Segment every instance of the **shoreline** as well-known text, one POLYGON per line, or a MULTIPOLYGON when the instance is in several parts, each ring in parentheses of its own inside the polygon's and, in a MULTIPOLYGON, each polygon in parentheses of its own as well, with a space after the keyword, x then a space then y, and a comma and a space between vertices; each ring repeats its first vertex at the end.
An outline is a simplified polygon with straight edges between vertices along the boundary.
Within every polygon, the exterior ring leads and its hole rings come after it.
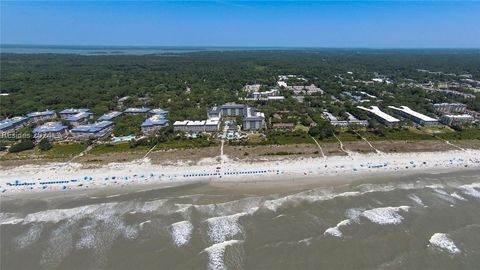
POLYGON ((0 189, 3 199, 17 197, 26 194, 48 195, 53 196, 67 193, 72 194, 78 191, 96 191, 101 192, 119 191, 152 190, 197 183, 206 183, 214 187, 223 188, 253 185, 267 189, 282 186, 294 186, 298 188, 311 185, 332 185, 345 184, 363 179, 389 176, 398 177, 415 174, 430 173, 435 174, 480 169, 480 150, 471 149, 464 151, 430 152, 389 154, 385 153, 377 154, 357 154, 349 156, 333 156, 326 159, 320 158, 298 158, 279 161, 275 160, 253 163, 233 161, 224 156, 221 163, 215 159, 199 162, 195 165, 190 165, 183 163, 168 166, 153 164, 148 160, 138 160, 126 163, 111 163, 98 168, 84 168, 80 163, 51 163, 44 165, 25 165, 3 170, 0 176, 0 189))

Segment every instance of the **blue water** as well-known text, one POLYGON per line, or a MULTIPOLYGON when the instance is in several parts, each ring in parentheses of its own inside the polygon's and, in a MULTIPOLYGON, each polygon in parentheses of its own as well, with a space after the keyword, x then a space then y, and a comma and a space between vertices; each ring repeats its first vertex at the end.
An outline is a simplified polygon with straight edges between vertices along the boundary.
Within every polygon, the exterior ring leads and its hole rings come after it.
POLYGON ((57 45, 23 45, 1 44, 0 47, 0 53, 31 54, 68 54, 91 55, 139 55, 156 54, 179 53, 183 53, 209 51, 232 51, 255 50, 295 50, 295 48, 265 47, 187 47, 165 46, 91 46, 57 45))

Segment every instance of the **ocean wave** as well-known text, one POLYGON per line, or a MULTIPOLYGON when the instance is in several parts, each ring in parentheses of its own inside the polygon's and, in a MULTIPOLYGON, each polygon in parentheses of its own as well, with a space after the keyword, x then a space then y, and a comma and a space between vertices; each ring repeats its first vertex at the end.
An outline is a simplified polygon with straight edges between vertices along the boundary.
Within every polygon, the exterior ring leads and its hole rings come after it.
POLYGON ((466 199, 459 194, 460 193, 454 192, 450 194, 450 196, 456 199, 463 201, 467 201, 467 199, 466 199))
POLYGON ((448 252, 452 254, 458 254, 462 252, 448 236, 447 234, 443 233, 436 233, 431 236, 431 237, 429 241, 430 244, 435 247, 448 252))
POLYGON ((43 224, 35 224, 25 233, 20 235, 15 238, 15 242, 18 249, 22 249, 30 245, 39 239, 43 230, 43 224))
POLYGON ((421 199, 421 198, 414 194, 411 195, 407 197, 416 203, 420 206, 425 206, 424 202, 421 199))
POLYGON ((193 230, 193 226, 191 222, 187 221, 181 221, 179 222, 173 223, 170 230, 172 238, 173 243, 178 247, 186 245, 190 241, 192 232, 193 230))
POLYGON ((328 228, 324 233, 324 235, 329 235, 337 237, 342 237, 343 235, 343 234, 340 229, 340 227, 345 226, 351 224, 352 221, 349 219, 347 219, 340 222, 334 227, 328 228))
POLYGON ((220 270, 227 269, 227 268, 224 262, 224 255, 226 247, 231 246, 237 245, 241 243, 243 243, 243 241, 239 240, 227 240, 229 241, 224 241, 220 243, 213 244, 213 245, 204 249, 204 252, 207 252, 208 256, 209 256, 208 269, 213 270, 220 270))
POLYGON ((471 196, 471 197, 480 198, 480 190, 479 192, 480 187, 480 183, 472 183, 472 184, 460 186, 460 188, 464 194, 471 196))
POLYGON ((0 225, 5 225, 9 224, 12 225, 20 223, 24 220, 16 214, 12 213, 0 213, 0 225))
POLYGON ((405 212, 409 210, 409 206, 400 206, 398 207, 384 207, 367 210, 362 213, 362 216, 370 220, 371 222, 382 225, 393 225, 401 223, 404 218, 398 213, 401 211, 405 211, 405 212))
POLYGON ((243 233, 243 230, 241 226, 238 221, 240 217, 247 215, 249 213, 238 213, 233 215, 225 216, 215 217, 207 219, 206 221, 208 224, 208 233, 210 240, 214 243, 218 243, 223 242, 227 240, 227 238, 232 238, 238 235, 243 233))

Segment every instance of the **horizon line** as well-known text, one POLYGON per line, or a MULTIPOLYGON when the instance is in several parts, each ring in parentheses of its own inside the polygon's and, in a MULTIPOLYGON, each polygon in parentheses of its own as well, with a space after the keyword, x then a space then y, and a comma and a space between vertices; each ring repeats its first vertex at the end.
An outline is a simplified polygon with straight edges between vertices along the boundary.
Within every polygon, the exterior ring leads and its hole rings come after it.
POLYGON ((418 49, 480 49, 480 47, 469 47, 465 46, 449 47, 411 46, 407 47, 383 46, 287 46, 289 45, 283 46, 249 45, 119 45, 81 44, 37 44, 29 43, 31 44, 21 43, 0 43, 0 47, 9 46, 23 46, 27 47, 40 46, 63 47, 94 47, 127 48, 255 48, 278 49, 380 49, 378 50, 387 49, 409 49, 413 50, 418 49))

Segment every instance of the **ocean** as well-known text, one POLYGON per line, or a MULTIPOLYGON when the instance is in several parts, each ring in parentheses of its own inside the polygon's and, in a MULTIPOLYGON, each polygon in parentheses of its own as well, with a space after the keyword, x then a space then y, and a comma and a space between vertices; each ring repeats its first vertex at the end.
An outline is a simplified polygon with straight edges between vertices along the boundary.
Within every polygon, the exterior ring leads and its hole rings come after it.
POLYGON ((448 173, 365 179, 337 186, 315 185, 297 186, 294 180, 290 185, 258 184, 211 185, 203 183, 152 190, 97 191, 47 196, 34 194, 27 197, 2 199, 0 218, 1 269, 114 269, 118 270, 127 269, 480 269, 480 174, 478 170, 448 173))
POLYGON ((24 45, 0 44, 0 53, 25 54, 66 54, 89 55, 139 55, 162 54, 172 54, 198 52, 214 52, 237 51, 261 51, 280 50, 284 51, 293 50, 305 50, 305 48, 294 48, 272 47, 193 47, 171 46, 91 46, 69 45, 24 45))

